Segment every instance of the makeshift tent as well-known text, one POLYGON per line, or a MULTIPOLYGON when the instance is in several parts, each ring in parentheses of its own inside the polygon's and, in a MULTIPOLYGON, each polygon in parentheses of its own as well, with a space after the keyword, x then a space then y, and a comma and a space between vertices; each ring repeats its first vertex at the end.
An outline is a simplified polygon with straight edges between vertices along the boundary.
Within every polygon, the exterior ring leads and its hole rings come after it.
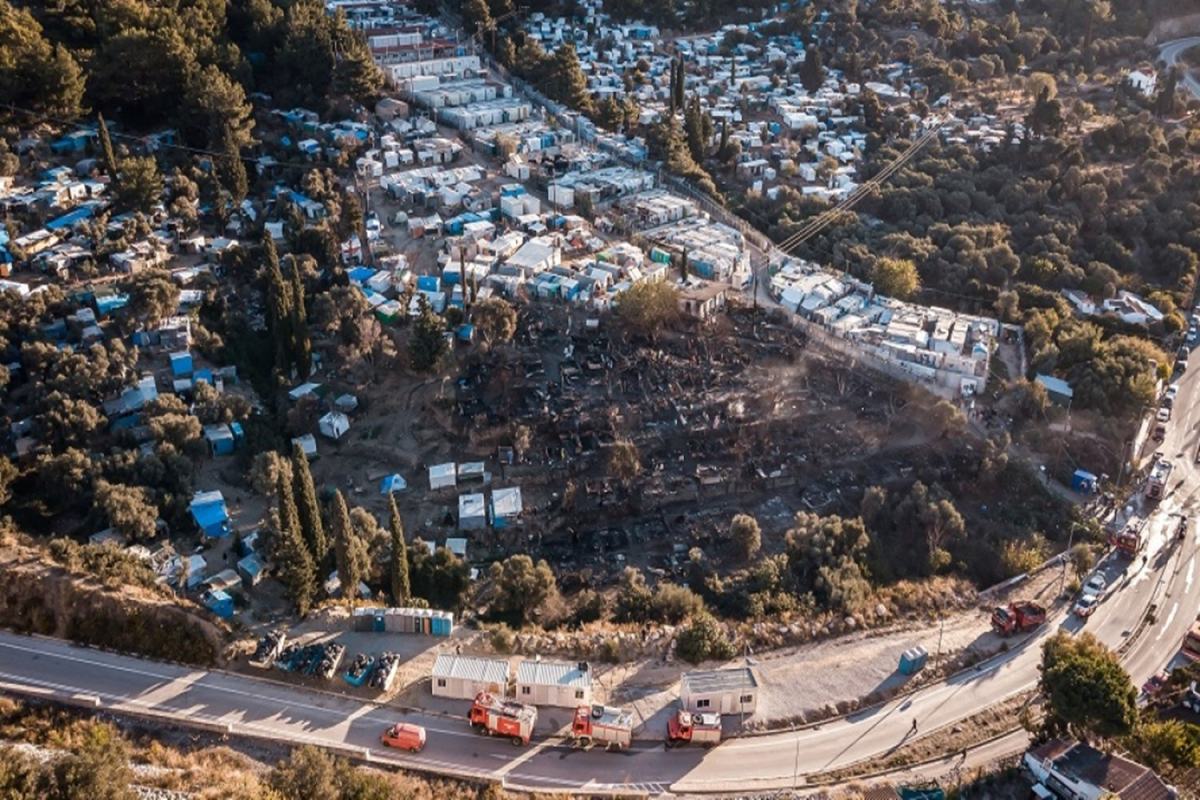
POLYGON ((223 494, 218 490, 208 492, 196 493, 191 504, 191 512, 198 527, 204 536, 210 538, 219 538, 230 534, 228 515, 223 494))
POLYGON ((447 487, 452 487, 456 485, 456 464, 452 462, 449 463, 434 465, 429 468, 429 473, 430 489, 436 489, 447 487))
POLYGON ((318 426, 321 434, 335 440, 340 439, 349 429, 350 425, 348 417, 342 413, 334 411, 328 413, 319 419, 318 426))
POLYGON ((398 474, 393 474, 384 478, 379 489, 381 494, 387 494, 404 490, 408 487, 405 479, 398 474))

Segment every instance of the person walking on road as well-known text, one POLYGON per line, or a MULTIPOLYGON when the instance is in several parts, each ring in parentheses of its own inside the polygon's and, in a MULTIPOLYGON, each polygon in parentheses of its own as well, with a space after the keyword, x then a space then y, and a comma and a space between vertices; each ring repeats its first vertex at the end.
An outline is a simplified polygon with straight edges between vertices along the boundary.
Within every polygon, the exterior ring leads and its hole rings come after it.
POLYGON ((915 734, 918 730, 918 722, 915 717, 912 722, 911 731, 910 729, 910 734, 915 734))

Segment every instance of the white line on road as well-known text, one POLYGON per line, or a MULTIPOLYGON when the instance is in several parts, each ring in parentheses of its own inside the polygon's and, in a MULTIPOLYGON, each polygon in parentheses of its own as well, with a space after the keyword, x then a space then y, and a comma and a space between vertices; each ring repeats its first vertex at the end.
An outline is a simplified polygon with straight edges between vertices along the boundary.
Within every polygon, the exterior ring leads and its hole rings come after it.
POLYGON ((1196 560, 1194 555, 1188 562, 1188 567, 1185 579, 1185 593, 1189 591, 1193 581, 1196 560))
POLYGON ((1174 602, 1165 620, 1159 627, 1159 632, 1156 637, 1156 641, 1160 640, 1164 637, 1179 608, 1179 602, 1174 602))

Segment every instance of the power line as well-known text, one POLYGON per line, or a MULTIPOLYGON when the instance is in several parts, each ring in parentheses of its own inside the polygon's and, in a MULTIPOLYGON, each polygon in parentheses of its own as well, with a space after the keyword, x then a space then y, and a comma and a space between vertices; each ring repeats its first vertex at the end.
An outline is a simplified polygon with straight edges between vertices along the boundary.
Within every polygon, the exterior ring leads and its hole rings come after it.
POLYGON ((938 118, 934 125, 873 177, 864 183, 860 184, 836 205, 804 223, 799 230, 787 237, 778 247, 785 253, 789 253, 833 223, 842 213, 850 209, 883 183, 915 156, 917 152, 936 137, 945 122, 945 118, 938 118))

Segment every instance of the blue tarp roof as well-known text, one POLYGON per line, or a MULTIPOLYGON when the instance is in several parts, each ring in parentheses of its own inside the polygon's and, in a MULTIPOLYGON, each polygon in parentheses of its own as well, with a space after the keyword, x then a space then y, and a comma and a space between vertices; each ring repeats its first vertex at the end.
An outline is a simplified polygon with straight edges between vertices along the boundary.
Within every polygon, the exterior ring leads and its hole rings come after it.
POLYGON ((1069 384, 1064 380, 1049 375, 1037 374, 1036 381, 1044 386, 1047 391, 1062 396, 1069 398, 1073 397, 1073 391, 1069 384))
POLYGON ((52 231, 71 227, 84 220, 93 217, 93 209, 89 206, 82 206, 71 211, 45 224, 45 228, 52 231))
POLYGON ((228 516, 223 495, 218 491, 196 494, 191 505, 191 512, 198 526, 205 531, 220 525, 228 520, 228 516))
POLYGON ((401 491, 407 488, 407 483, 399 474, 393 474, 383 479, 380 488, 380 494, 387 494, 392 492, 401 491))

